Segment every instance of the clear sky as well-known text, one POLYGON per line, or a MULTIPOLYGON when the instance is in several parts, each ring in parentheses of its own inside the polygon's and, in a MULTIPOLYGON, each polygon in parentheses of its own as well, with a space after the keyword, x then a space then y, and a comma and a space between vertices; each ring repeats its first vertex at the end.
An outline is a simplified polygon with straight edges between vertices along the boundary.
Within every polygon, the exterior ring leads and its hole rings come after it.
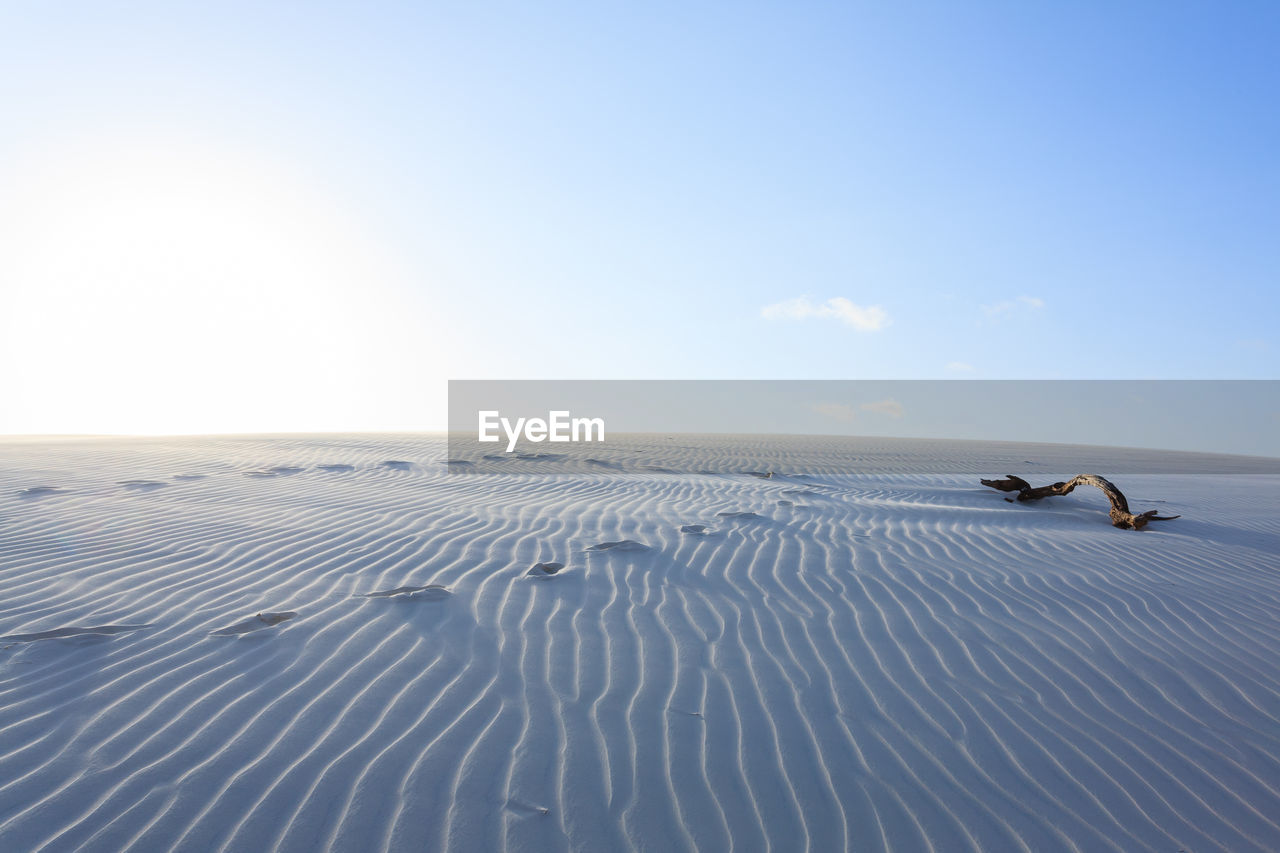
POLYGON ((0 16, 0 433, 142 433, 440 428, 448 378, 1280 378, 1280 3, 485 3, 8 3, 0 16))

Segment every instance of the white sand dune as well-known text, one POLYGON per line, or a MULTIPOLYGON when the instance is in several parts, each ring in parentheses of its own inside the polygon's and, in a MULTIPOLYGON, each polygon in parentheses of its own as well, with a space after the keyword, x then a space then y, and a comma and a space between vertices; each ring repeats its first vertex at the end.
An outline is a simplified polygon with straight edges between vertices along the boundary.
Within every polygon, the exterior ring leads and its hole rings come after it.
POLYGON ((1179 474, 1117 473, 1135 457, 1127 451, 1081 451, 1011 445, 676 437, 595 445, 589 451, 446 461, 443 438, 383 436, 0 443, 0 850, 345 850, 879 850, 1276 851, 1280 843, 1280 475, 1247 475, 1253 462, 1180 456, 1179 474), (962 456, 993 477, 1018 470, 1039 484, 1090 470, 1113 478, 1136 506, 1184 516, 1140 533, 1110 527, 1104 497, 1090 489, 1033 505, 1011 504, 952 465, 962 456), (565 566, 530 581, 537 563, 565 566))

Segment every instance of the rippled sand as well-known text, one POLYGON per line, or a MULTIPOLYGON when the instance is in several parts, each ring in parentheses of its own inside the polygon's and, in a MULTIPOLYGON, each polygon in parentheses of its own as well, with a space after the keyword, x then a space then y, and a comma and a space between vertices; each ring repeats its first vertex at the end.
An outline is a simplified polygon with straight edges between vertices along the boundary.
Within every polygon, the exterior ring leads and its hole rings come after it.
POLYGON ((1133 506, 1184 516, 1139 533, 1109 527, 1104 497, 1090 489, 1033 505, 1011 504, 956 467, 959 459, 993 477, 1013 471, 1039 484, 1076 475, 1077 454, 1045 446, 727 437, 634 439, 565 454, 447 460, 442 437, 329 436, 0 443, 0 850, 816 850, 1280 850, 1280 476, 1221 475, 1248 465, 1180 456, 1177 475, 1122 474, 1133 452, 1092 449, 1089 461, 1127 493, 1133 506))

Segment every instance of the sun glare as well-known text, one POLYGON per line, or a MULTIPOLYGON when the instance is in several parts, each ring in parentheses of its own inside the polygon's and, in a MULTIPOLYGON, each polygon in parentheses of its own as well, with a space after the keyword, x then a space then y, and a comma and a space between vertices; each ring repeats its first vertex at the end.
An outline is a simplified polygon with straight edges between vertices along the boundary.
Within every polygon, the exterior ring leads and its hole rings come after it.
POLYGON ((376 427, 364 414, 379 407, 373 397, 392 393, 388 365, 407 359, 403 279, 386 255, 327 198, 281 168, 194 146, 116 146, 58 152, 23 170, 16 189, 0 205, 0 265, 5 307, 0 324, 8 400, 25 401, 5 412, 0 431, 151 434, 348 429, 376 427))

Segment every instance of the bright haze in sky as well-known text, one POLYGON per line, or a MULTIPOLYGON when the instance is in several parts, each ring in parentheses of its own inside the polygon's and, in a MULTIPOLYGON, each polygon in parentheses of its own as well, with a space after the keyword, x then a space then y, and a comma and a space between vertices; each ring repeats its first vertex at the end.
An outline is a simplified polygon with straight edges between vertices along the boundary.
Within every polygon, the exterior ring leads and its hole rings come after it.
POLYGON ((0 434, 422 430, 443 427, 447 378, 899 379, 904 378, 1278 378, 1280 233, 1280 5, 1272 3, 1022 4, 508 4, 176 4, 9 3, 0 12, 0 359, 0 434))

